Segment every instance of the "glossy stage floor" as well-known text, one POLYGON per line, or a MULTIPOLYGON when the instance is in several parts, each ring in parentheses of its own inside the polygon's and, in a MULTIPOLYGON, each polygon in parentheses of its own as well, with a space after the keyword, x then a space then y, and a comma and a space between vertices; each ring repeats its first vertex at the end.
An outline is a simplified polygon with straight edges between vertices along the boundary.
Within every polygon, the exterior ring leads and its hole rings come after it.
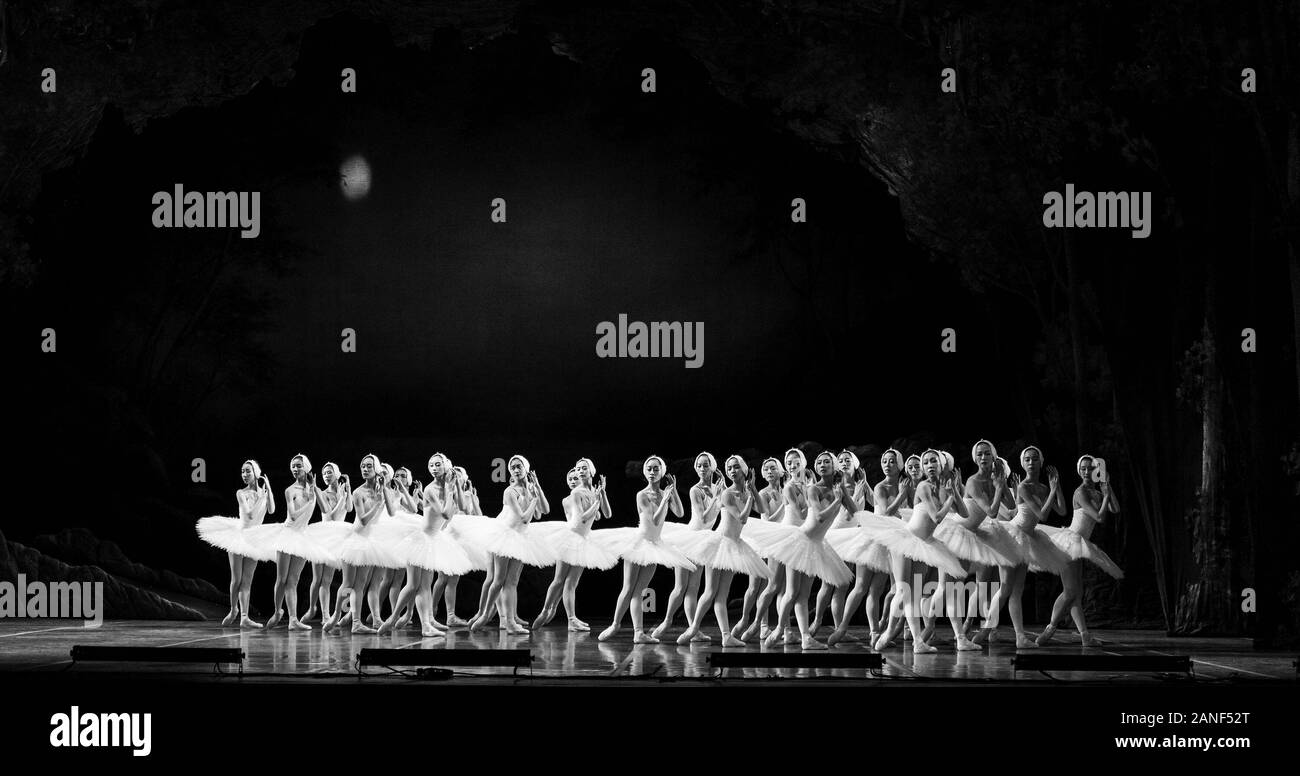
MULTIPOLYGON (((494 626, 475 634, 459 629, 445 638, 422 638, 415 628, 384 636, 321 633, 318 623, 312 631, 262 631, 223 627, 214 622, 105 621, 99 629, 88 629, 72 621, 0 620, 0 672, 45 672, 99 674, 114 672, 166 675, 169 679, 260 682, 406 682, 415 669, 403 667, 357 666, 356 656, 361 649, 438 650, 530 650, 532 666, 520 669, 466 665, 455 668, 451 682, 522 682, 606 684, 728 681, 790 683, 797 681, 849 685, 919 683, 946 685, 1040 685, 1044 683, 1153 683, 1190 680, 1184 675, 1053 670, 1049 673, 1013 670, 1012 660, 1017 654, 1010 629, 1002 628, 996 641, 981 652, 956 652, 949 637, 934 639, 938 653, 917 655, 900 639, 897 647, 885 650, 883 668, 748 666, 717 668, 708 662, 711 652, 800 655, 798 645, 767 650, 757 646, 722 650, 711 643, 676 645, 677 627, 659 644, 633 645, 630 627, 606 643, 595 636, 608 623, 591 620, 591 633, 571 633, 560 623, 525 636, 509 636, 494 626), (75 662, 69 652, 77 645, 127 647, 235 647, 244 653, 243 667, 159 663, 75 662)), ((1059 655, 1189 656, 1192 660, 1192 682, 1278 684, 1297 682, 1294 654, 1255 651, 1247 638, 1169 638, 1159 631, 1096 630, 1104 645, 1083 649, 1076 634, 1061 633, 1050 646, 1020 653, 1059 655)), ((862 642, 838 645, 832 652, 838 655, 867 654, 862 642)), ((866 630, 851 632, 865 640, 866 630)))

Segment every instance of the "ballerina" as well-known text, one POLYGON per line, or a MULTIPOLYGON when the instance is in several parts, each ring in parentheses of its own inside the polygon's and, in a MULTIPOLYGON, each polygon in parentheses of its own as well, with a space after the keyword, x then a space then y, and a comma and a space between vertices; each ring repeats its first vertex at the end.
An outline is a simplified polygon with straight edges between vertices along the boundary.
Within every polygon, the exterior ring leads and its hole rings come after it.
POLYGON ((1073 515, 1070 527, 1052 530, 1042 526, 1054 543, 1072 558, 1062 576, 1063 590, 1054 603, 1050 622, 1035 642, 1041 647, 1052 639, 1057 629, 1057 624, 1068 610, 1078 629, 1083 647, 1098 646, 1102 641, 1091 636, 1087 628, 1082 607, 1082 566, 1085 559, 1094 564, 1116 579, 1123 579, 1124 573, 1106 553, 1089 539, 1096 525, 1103 522, 1108 514, 1119 514, 1119 505, 1103 468, 1099 475, 1100 491, 1092 485, 1095 462, 1093 456, 1083 455, 1077 461, 1077 472, 1082 481, 1073 494, 1073 515))
MULTIPOLYGON (((865 497, 869 487, 866 481, 866 476, 855 453, 845 449, 838 454, 837 462, 840 472, 854 483, 853 504, 842 506, 830 530, 858 527, 858 521, 853 515, 861 509, 866 509, 865 497)), ((832 586, 823 583, 819 589, 813 613, 811 628, 814 638, 820 629, 822 620, 828 604, 831 609, 833 621, 838 632, 842 620, 848 592, 847 586, 832 586)))
POLYGON ((601 537, 606 531, 593 531, 591 524, 602 517, 607 501, 603 498, 605 491, 604 476, 594 490, 585 488, 576 467, 568 472, 566 479, 571 493, 561 501, 565 520, 536 524, 536 528, 544 531, 558 557, 554 578, 547 591, 542 610, 532 624, 533 629, 543 627, 554 617, 557 605, 562 599, 568 621, 568 630, 575 632, 589 631, 591 627, 576 616, 576 589, 584 569, 611 570, 618 562, 618 556, 606 546, 605 540, 601 537))
MULTIPOLYGON (((855 566, 855 582, 848 595, 838 627, 827 640, 828 646, 834 646, 845 638, 853 615, 864 599, 871 644, 876 642, 882 630, 880 601, 892 576, 890 554, 885 546, 873 540, 869 532, 863 531, 859 520, 857 529, 832 530, 828 535, 828 542, 840 557, 855 566)), ((903 458, 898 450, 891 448, 881 454, 880 463, 885 478, 872 489, 872 502, 875 515, 898 518, 905 504, 910 504, 912 495, 910 478, 900 477, 903 458)))
POLYGON ((706 579, 704 591, 698 602, 690 626, 677 639, 678 645, 703 640, 701 630, 704 617, 711 605, 720 629, 723 647, 742 647, 746 643, 731 633, 728 624, 727 597, 734 574, 740 573, 759 578, 769 578, 771 573, 754 548, 742 538, 741 534, 754 504, 761 500, 753 475, 742 457, 733 454, 724 463, 726 474, 732 481, 732 485, 721 492, 721 519, 718 526, 698 548, 699 555, 705 558, 706 579))
MULTIPOLYGON (((346 474, 341 474, 335 463, 328 462, 320 469, 326 487, 316 490, 321 517, 320 521, 307 526, 304 530, 308 537, 319 544, 323 544, 330 529, 321 530, 321 526, 329 523, 345 521, 347 513, 352 510, 350 485, 346 474)), ((331 589, 337 570, 337 560, 332 555, 323 562, 312 562, 312 576, 308 597, 309 609, 301 622, 307 622, 315 618, 319 610, 325 618, 331 610, 331 589)))
MULTIPOLYGON (((942 542, 960 559, 971 564, 972 570, 984 568, 1014 567, 1019 556, 1010 538, 1003 533, 992 534, 988 529, 982 530, 987 511, 971 509, 969 500, 964 497, 968 483, 963 482, 952 456, 945 451, 941 453, 945 466, 953 476, 943 481, 938 497, 933 503, 950 500, 954 508, 937 524, 933 536, 942 542), (1012 545, 1008 553, 1003 550, 1008 545, 1012 545), (1003 540, 995 543, 993 536, 1003 540)), ((930 608, 922 638, 928 642, 939 610, 946 607, 958 651, 978 650, 981 646, 968 639, 959 603, 969 571, 954 577, 949 582, 948 573, 941 569, 937 588, 929 600, 930 608)), ((983 440, 972 449, 972 457, 978 461, 983 454, 984 465, 990 468, 993 459, 991 443, 983 440)), ((993 495, 992 503, 1000 503, 1004 492, 999 489, 993 495)), ((970 596, 972 604, 978 605, 978 584, 970 596)))
MULTIPOLYGON (((815 639, 810 630, 809 596, 813 577, 818 577, 826 584, 843 585, 854 579, 846 564, 826 545, 825 536, 842 506, 852 504, 852 494, 845 478, 836 471, 836 459, 829 451, 822 451, 813 462, 818 479, 806 489, 807 517, 799 526, 783 523, 772 523, 750 517, 746 524, 761 555, 776 558, 786 565, 786 590, 779 601, 778 622, 786 622, 792 608, 800 633, 802 650, 824 650, 828 645, 815 639)), ((763 646, 774 646, 781 635, 780 630, 772 630, 763 646)))
POLYGON ((281 619, 283 607, 287 604, 289 615, 288 630, 312 630, 310 626, 298 620, 298 583, 305 563, 327 563, 332 557, 328 551, 309 536, 305 530, 319 500, 314 474, 310 461, 304 453, 291 458, 290 469, 295 482, 285 490, 286 518, 284 522, 258 526, 255 531, 263 546, 275 550, 276 578, 273 593, 273 615, 266 623, 267 628, 274 627, 281 619))
MULTIPOLYGON (((495 574, 487 592, 486 602, 495 606, 499 595, 504 605, 500 613, 503 628, 511 635, 527 634, 530 630, 519 623, 517 605, 517 585, 524 564, 542 567, 553 565, 557 559, 554 553, 540 536, 534 536, 529 529, 529 522, 539 515, 549 514, 550 509, 545 494, 527 459, 521 455, 513 455, 506 464, 511 476, 511 484, 506 488, 502 512, 495 522, 481 518, 469 524, 469 530, 486 531, 482 544, 494 557, 495 574)), ((487 624, 488 610, 484 608, 469 625, 471 633, 481 629, 487 624)))
MULTIPOLYGON (((394 584, 399 590, 405 579, 405 570, 401 563, 402 553, 397 551, 399 547, 394 543, 388 547, 390 557, 394 559, 394 566, 376 567, 367 596, 371 619, 370 626, 377 629, 383 620, 382 607, 385 600, 392 601, 395 597, 389 592, 394 584)), ((420 518, 409 511, 401 497, 402 490, 397 482, 394 468, 389 463, 381 463, 383 480, 394 501, 394 511, 389 517, 402 523, 411 530, 418 530, 422 524, 420 518)), ((393 527, 386 519, 385 527, 393 527)))
POLYGON ((911 580, 913 562, 920 562, 936 568, 950 576, 964 578, 965 570, 960 561, 945 545, 933 537, 934 528, 956 505, 955 483, 956 470, 943 467, 941 453, 930 448, 920 458, 925 478, 917 486, 914 507, 906 522, 889 517, 866 513, 859 514, 859 518, 865 530, 888 549, 895 588, 888 627, 874 643, 875 651, 883 651, 894 638, 901 621, 892 615, 901 607, 906 623, 913 633, 913 653, 932 653, 938 650, 926 642, 920 619, 919 591, 914 591, 911 580))
POLYGON ((402 612, 413 604, 420 617, 422 636, 427 638, 445 636, 447 631, 437 624, 434 614, 435 602, 432 592, 433 576, 440 573, 459 576, 473 570, 475 565, 464 546, 448 528, 450 515, 459 509, 462 501, 458 481, 453 475, 450 486, 433 482, 426 488, 421 497, 423 520, 419 529, 408 533, 399 550, 406 565, 406 579, 393 604, 390 616, 378 627, 378 633, 382 635, 392 631, 402 617, 402 612))
MULTIPOLYGON (((743 642, 753 637, 755 627, 760 630, 760 640, 768 637, 768 607, 759 608, 758 603, 764 591, 777 582, 773 578, 777 561, 767 560, 768 575, 750 575, 750 581, 743 598, 741 618, 730 633, 743 642)), ((770 456, 762 462, 761 475, 768 484, 760 492, 754 507, 767 522, 779 520, 783 513, 784 501, 782 482, 785 470, 780 461, 770 456)))
POLYGON ((245 486, 237 491, 238 517, 211 516, 198 519, 196 529, 200 538, 211 545, 227 552, 231 576, 229 591, 231 610, 222 622, 223 626, 231 625, 238 616, 241 628, 263 628, 261 624, 252 620, 250 616, 251 585, 257 562, 274 560, 275 554, 248 535, 248 529, 260 525, 267 514, 274 513, 275 505, 268 478, 264 476, 257 461, 250 459, 242 464, 240 473, 245 486))
POLYGON ((694 570, 694 563, 681 552, 660 537, 668 511, 680 518, 684 513, 673 476, 663 473, 666 467, 662 458, 652 454, 643 464, 643 473, 648 485, 637 494, 638 527, 608 529, 623 561, 623 585, 616 602, 615 614, 611 625, 599 634, 598 641, 608 641, 620 630, 623 618, 630 608, 634 631, 633 644, 659 643, 657 638, 644 632, 642 594, 659 565, 688 570, 694 570))
MULTIPOLYGON (((441 482, 438 493, 441 493, 449 477, 459 481, 460 505, 457 514, 482 516, 481 502, 466 470, 462 467, 452 465, 451 460, 441 453, 436 453, 430 460, 428 465, 435 482, 441 482)), ((455 612, 460 575, 450 575, 439 573, 431 590, 432 600, 436 609, 437 602, 441 597, 446 607, 446 624, 447 628, 467 627, 470 622, 457 616, 455 612)), ((484 593, 490 584, 493 564, 486 555, 477 556, 473 544, 466 545, 477 570, 486 570, 488 575, 483 587, 484 593)), ((449 520, 453 523, 449 529, 457 536, 454 515, 449 520)))
MULTIPOLYGON (((994 565, 980 563, 975 566, 977 589, 993 588, 981 626, 972 641, 979 646, 994 639, 1004 596, 1009 589, 1014 568, 1025 560, 1018 545, 1007 532, 998 516, 1004 507, 1014 507, 1013 493, 1019 481, 1012 482, 1008 488, 1009 467, 1004 459, 998 456, 996 448, 990 441, 981 439, 972 448, 972 459, 979 468, 967 481, 965 487, 965 504, 981 540, 1003 557, 994 565)), ((972 594, 964 629, 968 631, 978 613, 978 598, 972 594)))
MULTIPOLYGON (((787 476, 782 485, 783 508, 780 524, 797 527, 803 524, 807 510, 805 489, 810 483, 805 454, 797 448, 791 448, 783 455, 787 476)), ((757 611, 763 613, 761 619, 765 620, 768 609, 774 601, 779 601, 785 592, 787 576, 784 564, 774 557, 768 557, 769 568, 772 573, 772 581, 758 598, 757 611)), ((775 632, 784 634, 784 644, 798 643, 799 637, 793 634, 789 626, 789 611, 781 617, 778 605, 778 619, 775 624, 775 632)), ((765 644, 772 632, 764 629, 760 632, 760 638, 765 644)), ((751 625, 749 630, 745 631, 740 638, 746 641, 754 635, 749 631, 755 626, 751 625)))
POLYGON ((1045 467, 1050 485, 1039 484, 1038 479, 1043 460, 1042 452, 1035 446, 1030 445, 1021 452, 1020 461, 1026 477, 1016 486, 1017 510, 1013 518, 1002 525, 1019 546, 1023 560, 1011 573, 1007 606, 1014 630, 1017 648, 1036 648, 1038 643, 1025 634, 1023 619, 1022 600, 1025 578, 1028 571, 1063 575, 1071 558, 1051 540, 1045 531, 1039 529, 1038 522, 1052 512, 1065 513, 1064 497, 1059 488, 1059 476, 1054 466, 1045 467))
POLYGON ((396 515, 394 491, 387 487, 386 474, 378 457, 372 453, 361 459, 360 470, 364 483, 352 493, 352 505, 357 518, 353 524, 336 522, 328 524, 335 539, 332 545, 335 557, 342 563, 343 577, 334 613, 323 625, 323 632, 331 632, 350 617, 352 634, 371 634, 377 631, 363 623, 362 605, 367 599, 367 593, 376 568, 390 568, 401 563, 391 554, 392 532, 383 530, 382 515, 396 515))
POLYGON ((660 639, 671 625, 684 600, 687 623, 690 627, 696 609, 700 583, 703 576, 702 558, 696 554, 695 549, 702 540, 706 540, 717 518, 721 506, 720 495, 724 487, 715 459, 709 452, 700 452, 693 463, 699 480, 688 491, 691 507, 691 517, 685 527, 671 523, 664 526, 664 532, 670 542, 692 560, 695 569, 674 569, 674 586, 669 596, 663 620, 652 632, 653 638, 660 639))

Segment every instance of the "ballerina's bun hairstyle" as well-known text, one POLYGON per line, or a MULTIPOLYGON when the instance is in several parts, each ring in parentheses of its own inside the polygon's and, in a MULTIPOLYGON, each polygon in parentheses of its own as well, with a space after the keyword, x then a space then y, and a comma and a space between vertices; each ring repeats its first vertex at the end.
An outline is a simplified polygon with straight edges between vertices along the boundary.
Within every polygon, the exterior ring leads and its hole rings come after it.
POLYGON ((442 461, 444 469, 451 469, 453 468, 451 460, 442 452, 437 452, 429 458, 427 466, 431 470, 435 459, 438 459, 442 461))
POLYGON ((1084 454, 1079 457, 1076 462, 1076 473, 1079 466, 1084 459, 1095 460, 1093 455, 1088 454, 1084 454))
POLYGON ((394 479, 395 472, 394 471, 390 464, 382 463, 380 466, 386 475, 389 480, 394 479))
POLYGON ((951 471, 955 470, 955 459, 948 451, 940 451, 941 459, 943 467, 946 471, 951 471))
POLYGON ((411 472, 407 467, 403 466, 404 467, 399 467, 396 471, 396 473, 406 472, 407 476, 411 478, 412 474, 411 472))
POLYGON ((325 470, 329 469, 333 469, 337 474, 339 470, 337 464, 328 461, 323 465, 321 470, 323 474, 325 470))
POLYGON ((1020 459, 1023 465, 1025 457, 1029 450, 1037 451, 1041 461, 1044 457, 1040 449, 1033 445, 1029 445, 1023 449, 1020 455, 1020 459))
POLYGON ((693 461, 693 465, 699 458, 704 457, 708 460, 712 469, 717 471, 718 467, 715 457, 710 453, 705 451, 698 454, 693 461))
MULTIPOLYGON (((807 468, 807 462, 805 454, 798 448, 792 447, 785 452, 782 457, 783 462, 792 452, 798 457, 799 465, 799 469, 803 469, 807 468)), ((792 469, 789 473, 795 473, 792 469)))
POLYGON ((775 457, 769 457, 763 461, 760 467, 760 471, 765 468, 769 462, 773 463, 776 467, 778 476, 783 476, 786 472, 783 463, 775 457))
POLYGON ((566 475, 566 482, 571 478, 578 478, 578 475, 576 467, 569 469, 566 475))
POLYGON ((591 459, 585 457, 579 459, 576 463, 574 469, 576 472, 576 465, 579 464, 586 463, 588 470, 590 476, 595 477, 597 470, 591 459))
POLYGON ((896 449, 891 447, 883 452, 880 457, 880 460, 882 465, 882 469, 884 468, 883 464, 885 457, 892 453, 895 457, 895 460, 899 462, 900 469, 905 466, 905 460, 901 452, 896 449))
POLYGON ((1007 460, 1002 457, 998 457, 997 460, 998 464, 1001 468, 1003 478, 1004 477, 1009 477, 1011 473, 1011 469, 1007 460))
POLYGON ((905 469, 907 465, 914 459, 920 464, 922 461, 922 457, 918 455, 914 454, 907 457, 904 462, 903 467, 905 469))
POLYGON ((299 453, 292 457, 290 461, 290 465, 294 460, 301 459, 303 463, 303 468, 305 473, 310 473, 312 470, 312 465, 310 459, 304 454, 299 453))
POLYGON ((733 459, 737 461, 742 473, 747 476, 749 472, 749 466, 743 457, 734 453, 725 460, 725 465, 729 465, 733 459))
POLYGON ((262 474, 262 471, 259 463, 254 459, 248 459, 243 463, 251 466, 254 474, 254 479, 260 478, 262 474))
POLYGON ((976 461, 976 455, 978 447, 982 444, 989 445, 991 452, 991 456, 996 459, 999 456, 995 445, 987 439, 980 439, 971 447, 971 455, 972 461, 976 461))
POLYGON ((814 459, 814 470, 817 462, 824 456, 831 458, 832 467, 835 468, 838 466, 838 462, 837 457, 830 450, 822 450, 814 459))

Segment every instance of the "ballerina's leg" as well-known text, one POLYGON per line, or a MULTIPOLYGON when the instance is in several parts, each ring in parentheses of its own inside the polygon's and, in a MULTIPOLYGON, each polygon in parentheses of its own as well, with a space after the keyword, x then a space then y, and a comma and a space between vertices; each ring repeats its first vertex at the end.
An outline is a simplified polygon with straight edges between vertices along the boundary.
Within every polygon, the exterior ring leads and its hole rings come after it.
POLYGON ((692 572, 682 568, 674 568, 674 586, 669 596, 662 621, 654 630, 652 635, 657 638, 661 636, 670 627, 678 609, 682 604, 692 572))
POLYGON ((639 577, 639 569, 634 562, 624 559, 623 564, 623 572, 624 582, 616 601, 615 613, 611 625, 598 636, 598 640, 603 641, 609 639, 620 629, 623 618, 627 613, 630 607, 632 598, 632 591, 639 577))
POLYGON ((569 566, 563 561, 558 561, 555 566, 554 576, 547 589, 542 608, 532 625, 534 629, 545 626, 552 619, 564 590, 565 581, 569 566))
POLYGON ((260 628, 264 626, 251 619, 251 586, 257 563, 255 559, 244 557, 241 562, 242 572, 240 579, 239 599, 242 613, 241 620, 241 627, 251 627, 260 628))
POLYGON ((237 555, 232 552, 228 552, 228 564, 230 573, 229 594, 230 611, 221 625, 230 625, 238 618, 240 610, 239 593, 242 574, 242 557, 237 555))
POLYGON ((651 636, 647 636, 644 632, 644 623, 642 601, 642 594, 648 585, 657 568, 657 564, 649 564, 638 569, 638 573, 630 604, 634 632, 633 643, 658 643, 658 638, 651 636))
MULTIPOLYGON (((863 564, 856 564, 855 573, 855 578, 852 589, 848 592, 842 614, 834 631, 827 641, 828 645, 832 646, 842 640, 847 633, 853 614, 862 601, 868 594, 869 580, 872 575, 871 570, 863 564)), ((873 633, 876 628, 872 627, 873 633)))
POLYGON ((576 626, 580 630, 588 630, 589 626, 577 617, 576 600, 576 590, 584 570, 583 566, 571 566, 564 580, 562 599, 567 618, 572 626, 576 626))

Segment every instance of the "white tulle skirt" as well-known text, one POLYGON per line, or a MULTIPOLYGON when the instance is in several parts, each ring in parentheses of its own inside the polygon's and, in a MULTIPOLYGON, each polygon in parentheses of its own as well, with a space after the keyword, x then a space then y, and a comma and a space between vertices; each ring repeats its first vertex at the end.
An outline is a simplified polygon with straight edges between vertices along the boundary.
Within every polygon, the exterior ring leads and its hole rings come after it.
POLYGON ((884 545, 891 554, 899 554, 912 560, 927 564, 956 579, 963 579, 968 575, 959 557, 944 544, 933 536, 924 539, 914 534, 903 520, 860 511, 859 518, 863 529, 872 538, 884 545))
POLYGON ((196 524, 196 530, 200 538, 207 543, 224 551, 235 555, 260 561, 270 561, 275 559, 275 551, 265 546, 250 533, 258 525, 244 529, 241 518, 220 516, 210 516, 199 519, 196 524))
MULTIPOLYGON (((1009 557, 999 550, 990 539, 994 534, 966 528, 960 524, 961 517, 950 514, 943 519, 935 529, 933 536, 944 544, 960 559, 988 567, 1012 567, 1018 564, 1019 552, 1009 557)), ((1007 537, 1009 544, 1015 543, 1007 537)), ((981 522, 981 529, 986 520, 981 522)))
POLYGON ((530 530, 538 534, 547 542, 560 561, 566 564, 586 569, 609 570, 618 564, 618 554, 609 547, 609 540, 604 536, 608 530, 589 530, 583 533, 575 532, 567 521, 556 520, 530 524, 530 530))
POLYGON ((392 516, 381 516, 366 526, 340 521, 318 523, 318 541, 327 549, 330 559, 324 562, 337 567, 344 565, 401 569, 406 565, 399 551, 407 536, 413 529, 409 521, 396 519, 392 516))
POLYGON ((1051 541, 1072 559, 1084 559, 1099 567, 1105 572, 1116 579, 1124 579, 1124 571, 1102 550, 1094 543, 1069 528, 1058 528, 1046 526, 1039 526, 1040 530, 1046 533, 1051 541))
POLYGON ((831 549, 825 538, 815 540, 804 531, 803 527, 770 522, 751 517, 746 522, 744 530, 747 538, 761 556, 773 559, 799 572, 815 577, 832 586, 841 586, 853 581, 854 575, 843 559, 831 549))
POLYGON ((711 530, 693 532, 705 535, 692 541, 688 557, 699 566, 721 569, 754 577, 771 578, 771 571, 753 546, 743 538, 733 538, 711 530))
POLYGON ((1015 519, 1001 524, 1020 549, 1024 560, 1030 570, 1039 573, 1049 573, 1059 575, 1063 573, 1071 559, 1067 553, 1055 544, 1040 525, 1028 531, 1015 519))
POLYGON ((400 548, 400 557, 406 565, 454 576, 459 576, 477 569, 464 548, 447 527, 434 531, 420 530, 409 533, 400 548))
POLYGON ((522 522, 512 525, 507 519, 470 515, 456 515, 451 522, 458 534, 479 545, 487 553, 517 560, 528 565, 543 567, 554 565, 558 559, 557 554, 543 536, 545 532, 537 533, 532 524, 522 522))
POLYGON ((255 543, 276 553, 284 553, 291 556, 302 558, 311 563, 329 563, 333 557, 328 549, 306 533, 307 526, 292 526, 283 522, 260 525, 246 530, 248 538, 255 543))
POLYGON ((467 522, 461 518, 475 519, 482 516, 460 514, 452 517, 448 526, 445 530, 455 538, 465 551, 473 567, 470 571, 479 570, 486 571, 491 564, 491 558, 483 544, 481 535, 476 536, 470 531, 463 531, 459 528, 467 522))
MULTIPOLYGON (((607 547, 625 561, 643 566, 658 565, 690 571, 694 571, 698 567, 677 546, 663 537, 648 538, 640 527, 625 527, 623 528, 603 529, 601 533, 606 535, 607 547)), ((663 532, 668 532, 673 523, 661 527, 663 532)), ((677 527, 684 531, 690 531, 678 523, 677 527)))
MULTIPOLYGON (((855 513, 853 517, 854 527, 832 528, 826 535, 827 543, 836 554, 847 563, 863 565, 876 572, 891 573, 891 558, 887 547, 873 538, 870 532, 862 530, 861 513, 855 513)), ((882 519, 898 520, 899 519, 871 512, 882 519)))

